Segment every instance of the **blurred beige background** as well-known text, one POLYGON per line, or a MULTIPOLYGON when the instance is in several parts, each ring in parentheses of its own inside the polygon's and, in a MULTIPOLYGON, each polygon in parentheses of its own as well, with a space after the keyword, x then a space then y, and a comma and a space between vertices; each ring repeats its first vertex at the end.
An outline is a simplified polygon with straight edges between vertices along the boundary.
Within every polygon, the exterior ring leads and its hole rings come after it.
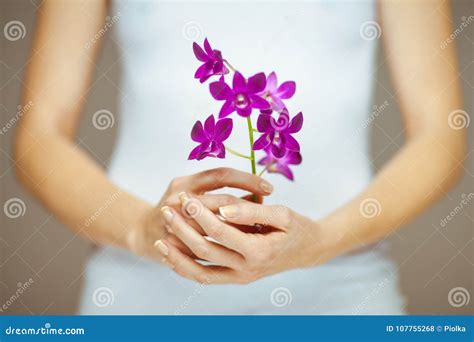
MULTIPOLYGON (((90 244, 73 235, 40 206, 38 202, 21 188, 14 175, 11 147, 14 127, 9 121, 17 114, 25 64, 28 59, 28 50, 34 29, 35 13, 40 2, 36 0, 0 0, 0 89, 1 93, 0 112, 0 126, 7 129, 0 132, 0 182, 2 207, 10 198, 20 198, 25 204, 25 214, 17 218, 9 218, 0 211, 0 307, 8 302, 7 309, 0 314, 74 314, 82 284, 82 267, 92 248, 90 244), (4 27, 10 22, 17 20, 25 26, 24 37, 14 41, 5 39, 4 27), (10 303, 9 298, 16 293, 17 288, 28 285, 19 298, 10 303)), ((472 314, 473 288, 473 232, 474 212, 473 121, 469 128, 468 156, 464 165, 464 177, 445 198, 404 229, 391 238, 393 255, 399 267, 403 291, 408 299, 408 311, 412 314, 472 314), (451 290, 460 286, 468 302, 458 307, 449 303, 448 295, 451 290), (450 214, 453 218, 444 225, 442 220, 450 214), (462 199, 468 199, 468 205, 462 205, 462 199)), ((120 123, 116 121, 113 128, 101 131, 94 128, 91 121, 93 113, 100 109, 107 108, 113 112, 116 108, 116 97, 120 90, 120 50, 110 32, 104 38, 104 49, 97 66, 96 75, 84 113, 82 126, 77 138, 80 146, 89 152, 98 162, 106 167, 114 144, 115 130, 120 123)), ((373 167, 378 170, 404 143, 396 97, 390 85, 382 51, 378 59, 379 70, 376 79, 377 91, 373 101, 374 106, 386 105, 373 123, 373 167)), ((464 90, 466 111, 474 121, 474 17, 470 22, 455 38, 453 44, 457 45, 460 58, 460 77, 464 90)), ((474 2, 470 0, 454 0, 453 5, 453 31, 474 15, 474 2)))

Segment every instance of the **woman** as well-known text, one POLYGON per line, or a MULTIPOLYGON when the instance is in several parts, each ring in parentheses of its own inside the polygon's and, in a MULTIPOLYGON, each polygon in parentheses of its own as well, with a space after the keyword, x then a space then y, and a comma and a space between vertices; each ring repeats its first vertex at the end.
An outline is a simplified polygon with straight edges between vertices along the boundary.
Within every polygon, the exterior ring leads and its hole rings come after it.
MULTIPOLYGON (((109 10, 107 1, 71 1, 66 4, 51 0, 41 6, 23 97, 34 102, 34 110, 22 118, 16 139, 16 164, 20 179, 68 228, 101 246, 87 264, 81 314, 404 314, 404 303, 397 286, 397 270, 384 253, 383 243, 377 244, 439 198, 459 176, 464 152, 464 132, 448 126, 448 115, 461 107, 454 46, 439 49, 439 44, 451 33, 448 4, 444 1, 380 2, 374 2, 194 3, 113 1, 109 10), (192 54, 189 33, 196 29, 201 42, 206 35, 238 69, 251 73, 277 70, 282 80, 295 79, 299 87, 291 103, 305 114, 305 125, 299 135, 305 161, 295 169, 295 182, 289 182, 279 175, 268 175, 267 180, 238 170, 248 170, 248 162, 229 157, 198 162, 185 160, 192 146, 188 133, 194 121, 219 110, 205 88, 192 79, 197 64, 192 54), (90 86, 107 10, 117 19, 108 23, 116 28, 123 69, 120 127, 117 145, 108 174, 73 142, 82 106, 90 86), (397 97, 386 99, 393 106, 397 100, 403 113, 406 142, 394 158, 373 179, 371 172, 367 124, 374 77, 377 36, 382 35, 397 97), (266 197, 263 204, 242 201, 227 191, 212 195, 208 192, 228 186, 266 197), (103 292, 111 297, 107 304, 100 301, 103 292), (380 26, 373 22, 378 5, 380 26), (190 203, 199 208, 199 215, 193 215, 190 203), (266 231, 251 231, 263 223, 266 231), (365 30, 371 24, 374 36, 365 30)), ((245 123, 236 120, 231 145, 248 148, 245 123)))

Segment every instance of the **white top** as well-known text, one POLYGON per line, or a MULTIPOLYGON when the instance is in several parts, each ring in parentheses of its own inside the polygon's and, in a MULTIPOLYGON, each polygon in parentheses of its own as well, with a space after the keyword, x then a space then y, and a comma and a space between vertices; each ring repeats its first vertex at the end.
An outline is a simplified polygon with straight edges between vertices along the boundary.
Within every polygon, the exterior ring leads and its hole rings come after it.
MULTIPOLYGON (((292 167, 296 180, 292 182, 278 174, 264 175, 275 187, 274 193, 264 202, 283 204, 304 215, 317 219, 345 203, 365 188, 371 178, 367 121, 371 109, 372 79, 374 70, 375 40, 364 39, 361 29, 366 22, 374 20, 374 5, 373 1, 263 2, 134 2, 128 0, 116 2, 111 15, 119 15, 119 20, 114 23, 123 59, 123 67, 118 140, 109 171, 111 179, 124 189, 152 203, 157 203, 173 178, 220 166, 250 171, 249 161, 229 154, 225 160, 209 158, 202 161, 188 161, 187 156, 196 143, 190 140, 190 130, 197 119, 203 120, 211 113, 217 114, 222 104, 211 97, 207 83, 203 85, 192 76, 200 63, 194 57, 191 46, 194 40, 201 44, 207 36, 212 47, 221 50, 224 56, 247 77, 261 71, 277 73, 280 82, 293 79, 297 85, 296 94, 286 103, 292 116, 301 110, 304 115, 304 126, 296 136, 301 146, 303 164, 292 167)), ((288 272, 245 286, 213 286, 208 289, 208 302, 200 297, 202 308, 217 302, 222 289, 231 289, 233 306, 245 308, 252 305, 255 291, 269 293, 287 280, 305 285, 302 277, 295 277, 295 272, 312 273, 317 279, 320 268, 288 272)), ((166 268, 157 264, 146 262, 126 253, 108 249, 106 258, 96 258, 90 268, 95 269, 128 262, 136 277, 146 284, 151 274, 159 281, 164 278, 183 283, 166 268)), ((190 295, 181 286, 166 286, 168 294, 155 295, 156 282, 137 293, 123 288, 114 291, 127 293, 131 303, 144 293, 155 308, 152 312, 172 313, 177 307, 167 302, 171 296, 180 305, 190 295)), ((233 112, 234 130, 230 139, 226 142, 229 147, 248 154, 249 144, 245 119, 233 112)), ((95 276, 107 280, 103 271, 96 271, 95 276)), ((118 284, 110 282, 111 287, 126 286, 118 284)))

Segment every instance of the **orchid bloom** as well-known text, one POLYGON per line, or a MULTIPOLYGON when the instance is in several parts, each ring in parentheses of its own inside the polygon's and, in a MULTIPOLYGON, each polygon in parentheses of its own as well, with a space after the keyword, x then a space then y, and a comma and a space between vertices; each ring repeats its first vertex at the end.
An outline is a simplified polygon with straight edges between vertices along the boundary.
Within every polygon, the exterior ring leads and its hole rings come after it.
POLYGON ((212 76, 217 75, 223 75, 229 73, 229 71, 225 65, 222 56, 221 52, 218 50, 213 50, 210 45, 206 37, 203 44, 204 50, 195 42, 193 44, 193 50, 195 55, 197 59, 203 63, 197 70, 194 77, 200 80, 201 83, 203 83, 212 76))
POLYGON ((299 152, 289 151, 281 158, 277 158, 273 155, 271 151, 267 149, 265 152, 268 154, 257 163, 260 165, 264 165, 268 173, 279 173, 283 175, 290 180, 294 180, 293 173, 289 167, 289 165, 297 165, 301 164, 302 160, 302 156, 299 152))
POLYGON ((225 117, 237 110, 237 114, 243 117, 249 117, 253 108, 260 109, 266 109, 270 108, 270 104, 260 96, 256 95, 265 89, 266 81, 264 73, 259 73, 246 80, 243 75, 236 71, 233 78, 232 88, 228 85, 222 79, 216 82, 210 83, 210 90, 211 94, 216 100, 225 101, 219 113, 219 118, 225 117))
POLYGON ((225 148, 223 143, 231 134, 233 127, 233 123, 230 118, 220 119, 215 123, 214 115, 210 115, 206 120, 203 127, 202 122, 197 121, 193 127, 191 133, 191 137, 193 141, 200 143, 198 146, 193 149, 189 155, 188 160, 201 160, 207 157, 225 158, 225 148))
POLYGON ((287 81, 283 83, 279 86, 277 86, 277 77, 274 71, 268 75, 266 82, 266 87, 263 92, 259 95, 263 96, 271 105, 272 109, 279 112, 285 108, 285 106, 282 100, 291 98, 294 94, 296 90, 296 83, 293 81, 287 81))
POLYGON ((257 121, 257 128, 260 133, 262 133, 262 136, 256 140, 253 146, 254 150, 270 149, 274 157, 281 158, 285 156, 287 151, 300 152, 300 147, 298 141, 291 135, 298 132, 301 130, 303 123, 303 116, 301 112, 299 113, 290 121, 290 117, 287 110, 283 109, 279 114, 277 121, 271 114, 261 113, 257 121))

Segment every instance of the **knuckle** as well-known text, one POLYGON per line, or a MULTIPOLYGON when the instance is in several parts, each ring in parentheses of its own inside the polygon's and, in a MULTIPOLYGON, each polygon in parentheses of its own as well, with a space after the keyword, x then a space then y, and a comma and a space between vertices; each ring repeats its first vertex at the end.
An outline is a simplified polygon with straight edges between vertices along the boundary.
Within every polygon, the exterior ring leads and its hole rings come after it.
POLYGON ((219 206, 225 206, 234 204, 237 202, 235 197, 234 197, 230 195, 222 195, 219 200, 219 206))
POLYGON ((172 179, 169 185, 169 189, 173 192, 178 190, 181 189, 182 184, 183 182, 181 177, 177 177, 173 179, 172 179))
POLYGON ((206 243, 202 243, 198 245, 197 245, 195 249, 195 255, 202 259, 208 259, 210 254, 210 250, 206 243))
POLYGON ((210 226, 207 233, 213 238, 217 240, 219 240, 222 238, 224 229, 223 225, 219 224, 215 224, 215 225, 210 226))
POLYGON ((288 207, 284 206, 277 206, 273 208, 275 209, 275 215, 278 215, 278 219, 284 227, 290 225, 293 219, 293 214, 291 210, 288 207))

